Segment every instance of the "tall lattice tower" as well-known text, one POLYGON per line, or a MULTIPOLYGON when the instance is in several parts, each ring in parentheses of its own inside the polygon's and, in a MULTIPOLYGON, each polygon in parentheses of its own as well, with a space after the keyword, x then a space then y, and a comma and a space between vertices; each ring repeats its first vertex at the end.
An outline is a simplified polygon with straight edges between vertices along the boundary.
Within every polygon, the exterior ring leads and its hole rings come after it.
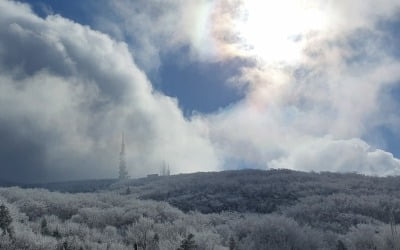
POLYGON ((125 155, 125 147, 124 136, 124 132, 122 135, 121 151, 120 154, 119 171, 119 179, 121 180, 128 179, 129 177, 126 164, 125 155))

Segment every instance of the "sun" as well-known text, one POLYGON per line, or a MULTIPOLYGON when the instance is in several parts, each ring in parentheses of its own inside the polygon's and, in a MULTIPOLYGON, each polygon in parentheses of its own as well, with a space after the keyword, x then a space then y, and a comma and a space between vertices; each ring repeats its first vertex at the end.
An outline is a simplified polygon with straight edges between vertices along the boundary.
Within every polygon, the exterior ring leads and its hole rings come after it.
POLYGON ((298 62, 301 58, 302 52, 307 42, 307 38, 310 34, 325 30, 328 20, 322 4, 318 1, 283 0, 278 1, 268 0, 245 0, 241 8, 240 17, 235 20, 234 26, 243 46, 241 49, 268 63, 279 63, 292 64, 298 62))

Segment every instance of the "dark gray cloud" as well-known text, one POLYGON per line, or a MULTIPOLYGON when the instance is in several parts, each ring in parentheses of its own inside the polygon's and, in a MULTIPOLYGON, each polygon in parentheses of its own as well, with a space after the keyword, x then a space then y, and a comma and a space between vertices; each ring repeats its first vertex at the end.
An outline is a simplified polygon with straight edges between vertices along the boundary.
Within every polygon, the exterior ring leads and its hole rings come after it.
POLYGON ((15 121, 0 120, 0 136, 1 140, 0 147, 0 171, 2 180, 16 181, 18 182, 26 180, 30 180, 32 181, 44 179, 46 174, 44 169, 45 163, 45 149, 42 142, 46 140, 44 137, 37 134, 34 138, 30 133, 35 133, 34 129, 25 121, 22 119, 18 121, 14 120, 15 121), (24 133, 24 131, 29 131, 29 133, 24 133))

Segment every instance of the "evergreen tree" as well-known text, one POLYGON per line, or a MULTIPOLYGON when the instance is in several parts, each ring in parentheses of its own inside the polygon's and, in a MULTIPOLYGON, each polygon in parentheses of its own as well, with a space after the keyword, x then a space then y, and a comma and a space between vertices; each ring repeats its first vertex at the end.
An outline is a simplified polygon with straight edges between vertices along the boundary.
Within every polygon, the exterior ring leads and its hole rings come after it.
POLYGON ((45 235, 49 235, 49 231, 47 223, 47 221, 44 217, 41 222, 41 233, 45 235))
POLYGON ((60 249, 64 250, 68 250, 69 249, 68 246, 68 242, 66 241, 64 241, 61 247, 63 247, 60 249))
POLYGON ((125 193, 127 195, 131 194, 131 190, 129 186, 128 186, 125 193))
POLYGON ((233 237, 230 237, 229 242, 229 250, 234 250, 236 246, 236 243, 233 237))
POLYGON ((8 233, 10 237, 12 236, 12 232, 11 228, 12 218, 7 207, 3 204, 1 205, 0 206, 0 227, 2 230, 2 234, 5 235, 8 233))
POLYGON ((53 231, 52 236, 56 238, 56 239, 60 239, 61 237, 61 235, 57 227, 54 232, 53 231))
POLYGON ((191 232, 186 238, 182 240, 181 245, 177 250, 193 250, 197 249, 197 245, 195 243, 194 238, 193 240, 194 236, 191 232))
POLYGON ((337 244, 337 250, 347 250, 347 248, 343 242, 344 241, 339 240, 337 244))
POLYGON ((156 232, 155 234, 152 241, 151 241, 148 249, 151 250, 160 250, 159 245, 159 236, 156 232))

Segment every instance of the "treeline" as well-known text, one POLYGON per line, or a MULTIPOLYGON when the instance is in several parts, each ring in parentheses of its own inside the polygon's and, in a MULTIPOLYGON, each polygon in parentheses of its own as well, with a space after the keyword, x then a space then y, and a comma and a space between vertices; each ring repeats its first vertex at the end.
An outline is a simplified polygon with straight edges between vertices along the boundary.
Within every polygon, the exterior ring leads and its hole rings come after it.
POLYGON ((56 191, 66 193, 84 193, 95 192, 99 191, 106 190, 113 184, 117 183, 119 179, 98 179, 90 180, 68 181, 57 182, 43 183, 31 183, 13 182, 5 181, 0 179, 0 187, 10 187, 33 188, 41 188, 46 189, 52 191, 56 191))
POLYGON ((117 179, 100 179, 98 180, 92 180, 70 181, 60 182, 46 183, 32 184, 28 184, 12 185, 15 186, 19 186, 25 188, 42 188, 53 191, 72 193, 83 193, 94 192, 108 189, 110 186, 118 181, 117 179))

